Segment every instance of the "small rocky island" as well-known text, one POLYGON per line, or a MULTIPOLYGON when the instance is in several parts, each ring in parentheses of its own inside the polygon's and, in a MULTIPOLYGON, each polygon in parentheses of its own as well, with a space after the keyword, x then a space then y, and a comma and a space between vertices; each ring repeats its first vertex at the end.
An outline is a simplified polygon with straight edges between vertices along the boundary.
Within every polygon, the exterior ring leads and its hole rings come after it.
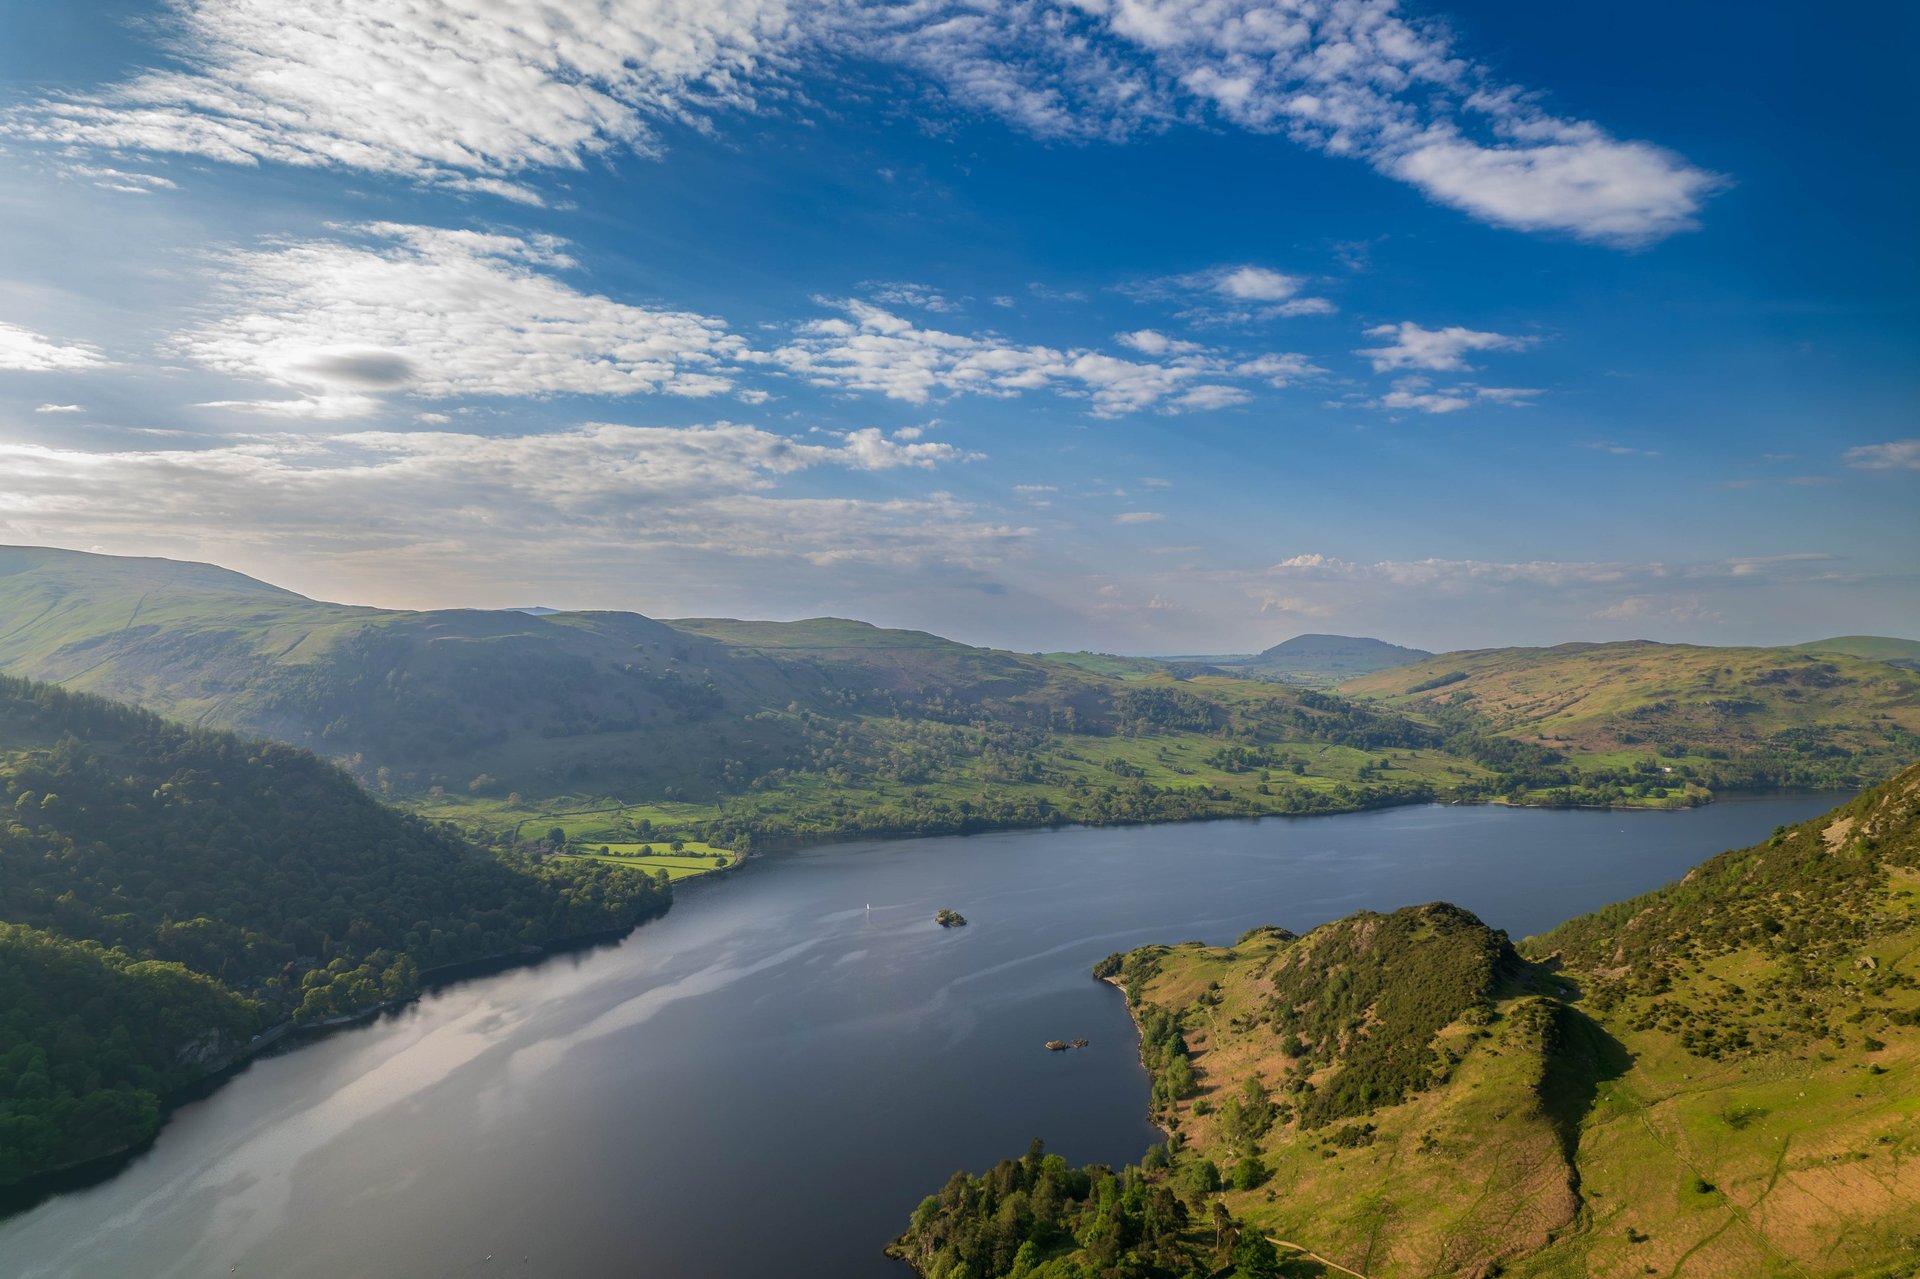
POLYGON ((1084 1038, 1077 1038, 1070 1041, 1064 1040, 1051 1040, 1046 1042, 1045 1047, 1048 1051, 1056 1052, 1088 1047, 1088 1040, 1084 1038))
POLYGON ((967 920, 959 912, 944 908, 936 912, 934 917, 937 923, 944 928, 952 928, 966 926, 967 920))

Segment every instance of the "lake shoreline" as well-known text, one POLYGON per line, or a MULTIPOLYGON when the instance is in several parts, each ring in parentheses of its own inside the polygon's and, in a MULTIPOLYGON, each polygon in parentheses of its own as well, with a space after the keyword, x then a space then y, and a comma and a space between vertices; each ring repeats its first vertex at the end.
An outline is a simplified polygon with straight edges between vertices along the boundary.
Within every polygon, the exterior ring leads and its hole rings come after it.
POLYGON ((538 946, 526 946, 420 970, 418 988, 401 999, 387 1000, 318 1022, 300 1025, 289 1019, 270 1026, 226 1055, 203 1076, 161 1097, 161 1119, 153 1134, 143 1141, 49 1168, 29 1179, 0 1189, 0 1222, 27 1211, 54 1196, 81 1190, 111 1180, 158 1143, 175 1111, 186 1104, 208 1098, 259 1060, 282 1055, 349 1029, 364 1026, 418 1002, 422 996, 467 981, 540 964, 546 960, 619 942, 647 923, 665 916, 663 909, 622 928, 603 930, 538 946))
MULTIPOLYGON (((614 930, 531 951, 518 948, 421 973, 420 990, 446 992, 388 1020, 377 1006, 344 1023, 279 1031, 225 1071, 171 1096, 166 1138, 52 1175, 6 1197, 0 1254, 18 1247, 26 1275, 116 1277, 159 1241, 212 1264, 209 1205, 242 1201, 288 1175, 311 1187, 285 1222, 239 1248, 306 1249, 288 1275, 314 1279, 348 1257, 412 1257, 420 1242, 502 1230, 511 1247, 576 1259, 571 1274, 620 1275, 628 1222, 659 1216, 657 1242, 678 1268, 707 1257, 723 1279, 757 1273, 758 1245, 679 1232, 684 1210, 633 1206, 674 1200, 655 1160, 706 1175, 721 1117, 744 1107, 776 1170, 783 1138, 801 1162, 847 1137, 837 1109, 740 1100, 764 1074, 721 1045, 745 1034, 806 1093, 928 1120, 914 1143, 882 1142, 862 1155, 912 1189, 934 1189, 952 1168, 985 1166, 1038 1134, 1077 1163, 1129 1164, 1168 1136, 1140 1071, 1140 1023, 1086 988, 1098 957, 1175 936, 1222 944, 1261 922, 1302 931, 1355 910, 1446 898, 1524 933, 1671 880, 1719 848, 1763 839, 1775 823, 1836 802, 1830 793, 1793 792, 1786 813, 1732 802, 1671 824, 1499 805, 1400 805, 1336 822, 1257 822, 1173 830, 1078 826, 929 845, 923 840, 805 842, 778 875, 768 867, 683 898, 657 923, 664 932, 520 979, 548 958, 605 946, 632 931, 614 930), (469 1175, 478 1197, 380 1208, 373 1235, 339 1235, 349 1219, 329 1188, 342 1176, 402 1179, 427 1166, 434 1186, 469 1175), (566 1187, 579 1212, 611 1212, 608 1228, 578 1235, 520 1215, 531 1189, 566 1187), (414 1043, 393 1064, 422 1102, 393 1110, 389 1086, 360 1091, 339 1063, 389 1064, 387 1044, 414 1043), (490 1071, 453 1078, 475 1052, 536 1065, 542 1084, 490 1071), (593 1151, 579 1185, 560 1150, 523 1148, 563 1130, 593 1151), (309 1161, 307 1106, 328 1098, 327 1161, 309 1161), (928 944, 927 913, 944 904, 960 907, 974 924, 928 944), (1039 1043, 1064 1028, 1096 1037, 1091 1054, 1041 1053, 1039 1043), (943 1078, 953 1106, 930 1118, 917 1109, 943 1078), (862 1075, 905 1054, 903 1083, 862 1075), (492 1102, 472 1110, 493 1081, 514 1104, 492 1102), (655 1135, 642 1158, 623 1125, 655 1135), (250 1132, 241 1156, 227 1142, 250 1132)), ((857 1243, 898 1233, 892 1207, 846 1204, 802 1187, 782 1226, 855 1277, 882 1279, 857 1243)))

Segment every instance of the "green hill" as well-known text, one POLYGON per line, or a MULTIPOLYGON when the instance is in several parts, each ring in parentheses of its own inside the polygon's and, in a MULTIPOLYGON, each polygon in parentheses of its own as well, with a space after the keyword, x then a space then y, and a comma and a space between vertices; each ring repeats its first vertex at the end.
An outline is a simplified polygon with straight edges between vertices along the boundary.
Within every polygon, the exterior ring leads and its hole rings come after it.
POLYGON ((1160 659, 1170 663, 1191 663, 1208 665, 1238 676, 1327 689, 1358 676, 1402 666, 1434 655, 1423 650, 1407 648, 1370 638, 1308 633, 1290 639, 1257 654, 1205 656, 1160 659))
POLYGON ((1860 786, 1880 780, 1920 754, 1920 673, 1860 657, 1786 649, 1705 647, 1638 641, 1452 652, 1343 683, 1341 693, 1464 732, 1476 731, 1512 744, 1516 753, 1508 779, 1514 799, 1553 802, 1555 790, 1577 802, 1603 787, 1624 795, 1652 788, 1681 790, 1779 786, 1860 786))
POLYGON ((0 1186, 137 1144, 153 1134, 170 1093, 247 1053, 253 1035, 280 1024, 312 1025, 412 995, 422 970, 621 929, 667 907, 667 890, 655 878, 588 864, 495 857, 373 800, 340 771, 299 749, 171 724, 150 713, 56 687, 0 677, 0 1020, 0 1186))
POLYGON ((1913 669, 1920 669, 1920 641, 1888 637, 1866 636, 1842 636, 1790 646, 1796 651, 1819 654, 1837 654, 1884 662, 1913 669))
POLYGON ((0 556, 0 669, 138 703, 171 716, 302 745, 342 762, 367 784, 426 813, 510 833, 573 809, 614 813, 587 837, 616 842, 620 827, 645 820, 732 848, 765 834, 957 830, 1063 821, 1126 821, 1338 809, 1416 797, 1487 776, 1485 765, 1446 754, 1434 728, 1317 693, 1160 667, 1117 673, 833 618, 787 623, 702 619, 665 623, 623 612, 393 611, 316 602, 216 568, 18 548, 0 556))
POLYGON ((1094 970, 1123 988, 1139 1027, 1158 1120, 1172 1135, 1166 1181, 1180 1192, 1187 1221, 1216 1212, 1272 1239, 1304 1275, 1338 1267, 1376 1279, 1499 1275, 1558 1279, 1669 1275, 1888 1279, 1915 1274, 1920 1251, 1920 860, 1920 766, 1837 810, 1706 862, 1672 886, 1571 921, 1518 947, 1464 911, 1441 904, 1350 916, 1302 936, 1258 928, 1231 947, 1153 946, 1110 957, 1094 970))

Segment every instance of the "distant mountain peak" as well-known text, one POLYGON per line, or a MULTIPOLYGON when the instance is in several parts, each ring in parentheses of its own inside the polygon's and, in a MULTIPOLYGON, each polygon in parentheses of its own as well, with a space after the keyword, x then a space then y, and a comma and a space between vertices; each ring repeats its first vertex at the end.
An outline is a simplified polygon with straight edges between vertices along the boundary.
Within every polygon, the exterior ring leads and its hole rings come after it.
POLYGON ((1430 652, 1396 645, 1375 638, 1316 633, 1297 635, 1264 651, 1260 656, 1265 658, 1337 657, 1394 658, 1399 665, 1433 656, 1430 652))

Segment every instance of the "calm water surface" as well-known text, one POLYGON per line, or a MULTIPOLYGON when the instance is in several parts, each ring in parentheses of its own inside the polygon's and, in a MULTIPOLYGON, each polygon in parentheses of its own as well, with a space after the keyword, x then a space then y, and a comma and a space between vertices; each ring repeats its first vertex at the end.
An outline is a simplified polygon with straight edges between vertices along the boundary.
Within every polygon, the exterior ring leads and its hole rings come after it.
POLYGON ((1705 857, 1831 807, 1837 795, 1742 799, 1671 815, 1431 806, 1343 816, 1121 829, 1079 829, 846 845, 759 858, 721 881, 684 888, 671 914, 616 945, 449 987, 378 1021, 264 1061, 174 1117, 154 1148, 112 1179, 0 1221, 0 1276, 284 1276, 499 1276, 900 1279, 879 1249, 951 1171, 1019 1154, 1036 1134, 1072 1161, 1133 1162, 1157 1136, 1145 1121, 1147 1086, 1121 999, 1087 973, 1101 955, 1152 941, 1229 941, 1256 923, 1304 929, 1354 910, 1451 899, 1518 937, 1669 880, 1705 857), (939 906, 962 910, 971 926, 945 932, 929 918, 939 906), (1090 1039, 1081 1052, 1044 1052, 1054 1037, 1090 1039))

